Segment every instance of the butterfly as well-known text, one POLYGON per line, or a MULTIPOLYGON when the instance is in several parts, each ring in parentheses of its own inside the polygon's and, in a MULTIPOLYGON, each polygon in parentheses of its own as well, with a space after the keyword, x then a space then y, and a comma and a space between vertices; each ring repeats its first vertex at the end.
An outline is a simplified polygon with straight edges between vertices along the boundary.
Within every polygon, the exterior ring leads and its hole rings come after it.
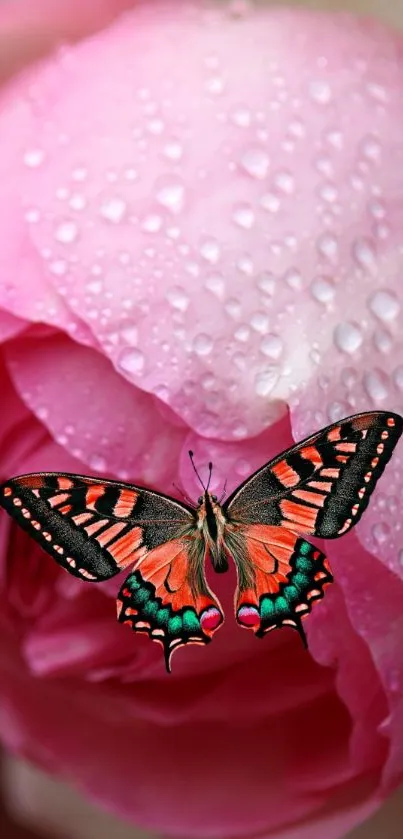
POLYGON ((65 473, 38 473, 12 478, 0 487, 0 504, 55 560, 73 575, 91 582, 103 582, 132 565, 117 597, 118 620, 138 632, 146 633, 163 647, 167 671, 170 672, 173 652, 184 644, 208 644, 224 620, 223 610, 205 578, 205 563, 209 556, 216 573, 227 572, 229 557, 234 561, 237 573, 235 613, 238 624, 261 637, 273 629, 288 626, 296 629, 307 646, 302 622, 333 578, 325 555, 303 537, 310 535, 332 540, 344 534, 358 522, 402 432, 403 418, 391 412, 361 413, 331 425, 287 450, 246 479, 222 504, 209 490, 213 464, 209 463, 209 481, 204 485, 189 451, 194 470, 204 489, 196 507, 152 490, 121 482, 65 473))

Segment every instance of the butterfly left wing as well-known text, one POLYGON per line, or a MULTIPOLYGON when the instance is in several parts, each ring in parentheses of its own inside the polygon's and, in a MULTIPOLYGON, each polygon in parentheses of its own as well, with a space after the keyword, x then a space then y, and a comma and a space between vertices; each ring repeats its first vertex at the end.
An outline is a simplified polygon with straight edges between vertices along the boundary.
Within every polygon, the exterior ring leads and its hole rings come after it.
POLYGON ((228 549, 234 557, 238 573, 238 587, 236 597, 236 612, 238 622, 253 629, 258 636, 280 625, 294 625, 302 633, 300 619, 309 611, 313 601, 323 596, 323 587, 333 580, 324 554, 299 537, 309 534, 327 539, 339 537, 356 524, 367 506, 370 496, 403 430, 403 420, 399 415, 383 412, 370 412, 356 415, 326 428, 295 446, 264 466, 242 484, 229 498, 223 508, 227 518, 228 549))
POLYGON ((145 632, 163 645, 168 670, 172 651, 185 643, 207 643, 224 619, 219 604, 210 591, 204 576, 204 544, 197 529, 193 510, 181 503, 164 495, 128 484, 72 474, 38 473, 13 478, 0 487, 0 504, 51 556, 71 574, 92 582, 101 582, 112 577, 134 563, 134 569, 121 589, 118 600, 119 621, 129 622, 135 631, 145 632))

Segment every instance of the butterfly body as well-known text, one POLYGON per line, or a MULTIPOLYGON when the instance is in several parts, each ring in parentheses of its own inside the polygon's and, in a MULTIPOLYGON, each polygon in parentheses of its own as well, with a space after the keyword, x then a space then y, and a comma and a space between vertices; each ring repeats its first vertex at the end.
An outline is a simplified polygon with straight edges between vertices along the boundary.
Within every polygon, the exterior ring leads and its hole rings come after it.
POLYGON ((337 538, 350 530, 360 518, 402 432, 403 420, 399 415, 386 412, 360 413, 323 429, 272 460, 243 482, 223 504, 205 487, 196 507, 146 488, 93 477, 61 473, 38 473, 12 478, 0 486, 0 505, 68 572, 89 582, 101 582, 132 566, 117 596, 118 620, 129 625, 135 632, 144 632, 163 646, 168 672, 173 652, 183 644, 208 644, 225 619, 223 612, 204 575, 208 557, 217 573, 227 572, 231 558, 237 571, 235 613, 238 624, 261 637, 272 630, 286 626, 296 629, 306 644, 302 621, 333 579, 325 555, 304 537, 337 538))

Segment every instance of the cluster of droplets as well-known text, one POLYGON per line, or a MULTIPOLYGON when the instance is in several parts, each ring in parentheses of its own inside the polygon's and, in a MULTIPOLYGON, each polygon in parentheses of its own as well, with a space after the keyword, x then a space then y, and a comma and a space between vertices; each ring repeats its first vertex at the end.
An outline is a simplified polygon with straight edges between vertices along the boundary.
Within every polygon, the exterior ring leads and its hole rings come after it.
POLYGON ((265 98, 236 82, 217 33, 222 15, 235 23, 254 14, 249 3, 234 3, 221 10, 206 12, 205 21, 213 46, 197 58, 200 82, 193 95, 199 117, 174 104, 182 79, 168 73, 158 90, 140 85, 134 93, 130 66, 118 86, 117 118, 84 142, 65 130, 61 111, 42 146, 39 141, 23 150, 22 163, 29 173, 25 217, 55 287, 90 329, 122 375, 171 404, 183 418, 210 435, 222 432, 236 439, 257 432, 274 419, 269 403, 281 399, 288 401, 315 376, 322 395, 326 393, 328 417, 338 417, 358 403, 357 388, 332 388, 332 380, 350 363, 362 369, 358 390, 369 405, 382 403, 393 389, 396 401, 400 392, 398 368, 391 363, 400 316, 400 302, 395 280, 381 282, 384 244, 389 236, 388 206, 379 183, 379 167, 385 153, 382 126, 388 103, 387 90, 371 79, 362 64, 362 98, 371 108, 371 128, 356 140, 346 171, 342 170, 349 145, 349 126, 335 123, 334 103, 339 94, 337 82, 320 52, 298 82, 292 81, 276 47, 265 59, 268 79, 265 98), (48 178, 56 159, 59 173, 66 159, 65 177, 41 203, 38 185, 46 169, 48 178), (208 125, 216 136, 216 148, 202 152, 197 132, 208 125), (114 165, 111 150, 120 140, 120 131, 126 136, 122 159, 114 165), (377 353, 377 365, 368 367, 362 363, 369 346, 377 353), (122 101, 132 102, 133 110, 122 123, 122 101), (330 377, 318 372, 336 353, 330 377), (350 219, 352 233, 346 237, 345 216, 350 219), (365 231, 360 221, 364 212, 369 220, 365 231), (312 122, 304 114, 310 109, 316 114, 312 122), (101 146, 106 163, 98 164, 101 146), (306 218, 295 210, 304 206, 306 218))

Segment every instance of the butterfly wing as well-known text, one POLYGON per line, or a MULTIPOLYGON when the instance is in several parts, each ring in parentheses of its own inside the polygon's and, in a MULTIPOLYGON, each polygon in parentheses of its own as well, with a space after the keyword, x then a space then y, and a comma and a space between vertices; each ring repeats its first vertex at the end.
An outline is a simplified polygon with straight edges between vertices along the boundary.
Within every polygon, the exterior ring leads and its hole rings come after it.
POLYGON ((308 534, 327 539, 340 537, 357 523, 368 504, 370 496, 390 457, 403 429, 403 419, 394 413, 373 412, 356 415, 328 427, 293 447, 260 469, 240 486, 229 498, 223 508, 228 518, 227 543, 236 563, 238 575, 238 586, 236 596, 236 613, 238 622, 253 629, 258 636, 280 625, 294 625, 301 632, 301 619, 310 609, 313 601, 323 596, 323 589, 332 579, 326 559, 322 553, 299 536, 308 534))
POLYGON ((252 629, 259 638, 269 631, 282 626, 289 626, 298 630, 305 644, 306 640, 301 621, 311 610, 313 602, 323 597, 325 587, 333 580, 326 558, 323 553, 304 539, 285 528, 267 525, 252 524, 239 526, 234 525, 229 527, 226 539, 228 549, 234 558, 237 570, 238 583, 235 599, 235 612, 237 621, 243 628, 252 629))
POLYGON ((208 643, 223 619, 220 606, 208 588, 204 574, 204 543, 195 525, 195 515, 191 508, 166 496, 132 485, 72 474, 38 473, 13 478, 0 487, 0 504, 57 562, 73 575, 94 582, 101 582, 112 577, 134 563, 134 570, 123 586, 118 598, 119 620, 130 623, 135 631, 147 632, 154 639, 163 644, 168 669, 172 650, 185 643, 208 643))
POLYGON ((403 419, 394 413, 373 412, 356 415, 328 427, 291 448, 260 469, 240 486, 228 499, 223 508, 230 518, 238 521, 282 526, 298 533, 309 534, 328 539, 338 537, 346 532, 358 522, 403 430, 403 419))

